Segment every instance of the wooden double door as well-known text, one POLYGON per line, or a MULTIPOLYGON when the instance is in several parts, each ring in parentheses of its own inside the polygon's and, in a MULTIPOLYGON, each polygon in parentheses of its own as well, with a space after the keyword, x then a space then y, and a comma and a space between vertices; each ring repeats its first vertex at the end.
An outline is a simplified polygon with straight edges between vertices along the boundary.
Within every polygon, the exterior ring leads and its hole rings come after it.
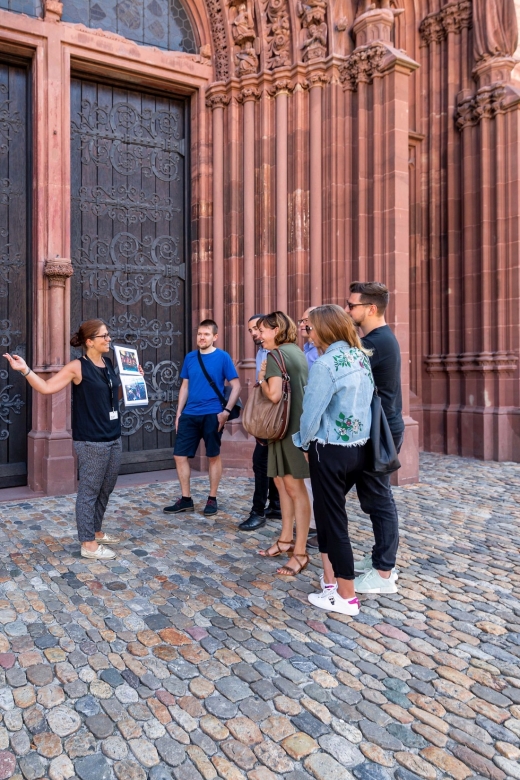
POLYGON ((123 439, 123 473, 171 468, 180 372, 188 344, 188 220, 187 107, 185 101, 75 78, 71 84, 71 251, 74 274, 71 281, 71 326, 74 330, 84 319, 101 318, 106 322, 114 343, 137 348, 145 374, 150 402, 148 407, 121 408, 123 439))
POLYGON ((6 352, 17 353, 30 361, 28 334, 30 330, 30 260, 31 254, 30 229, 31 138, 29 80, 28 67, 0 61, 0 488, 27 484, 27 437, 30 427, 30 397, 25 379, 17 372, 11 370, 7 361, 1 355, 6 352))

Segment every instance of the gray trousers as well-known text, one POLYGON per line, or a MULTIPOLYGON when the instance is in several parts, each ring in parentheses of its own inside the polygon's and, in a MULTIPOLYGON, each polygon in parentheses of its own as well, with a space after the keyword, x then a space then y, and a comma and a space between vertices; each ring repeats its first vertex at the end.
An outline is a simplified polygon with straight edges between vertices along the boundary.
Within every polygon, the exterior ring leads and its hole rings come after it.
POLYGON ((115 486, 120 468, 122 453, 122 444, 120 438, 111 442, 91 442, 75 441, 74 445, 78 461, 79 481, 76 504, 76 518, 79 542, 95 541, 95 532, 100 532, 104 515, 109 498, 115 486))

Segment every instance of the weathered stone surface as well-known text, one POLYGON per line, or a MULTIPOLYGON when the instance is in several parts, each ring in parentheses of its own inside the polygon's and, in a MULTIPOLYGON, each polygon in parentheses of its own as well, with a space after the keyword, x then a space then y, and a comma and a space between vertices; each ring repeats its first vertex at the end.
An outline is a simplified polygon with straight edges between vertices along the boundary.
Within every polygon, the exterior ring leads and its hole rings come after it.
POLYGON ((143 766, 149 768, 159 763, 159 756, 154 745, 145 739, 135 739, 128 742, 130 750, 143 766))
POLYGON ((50 728, 56 734, 61 737, 65 737, 73 733, 79 729, 81 725, 81 720, 77 713, 64 706, 60 706, 55 708, 48 713, 47 712, 46 718, 50 728))
POLYGON ((75 775, 74 765, 68 756, 62 754, 50 762, 48 772, 50 780, 67 780, 75 775))
POLYGON ((284 773, 293 770, 293 762, 289 760, 284 750, 278 744, 267 740, 254 747, 254 752, 259 760, 275 773, 284 773))
MULTIPOLYGON (((61 551, 46 567, 1 582, 3 601, 16 615, 4 625, 22 623, 27 632, 0 635, 0 754, 9 753, 10 776, 26 780, 15 760, 24 758, 27 773, 42 771, 47 780, 82 779, 71 762, 106 759, 112 777, 145 780, 276 780, 306 780, 338 777, 361 780, 513 779, 520 756, 520 681, 518 645, 520 619, 512 606, 517 587, 515 563, 491 545, 488 557, 480 549, 487 539, 478 501, 458 482, 456 499, 442 492, 457 476, 456 469, 440 479, 442 458, 435 461, 435 469, 413 490, 396 489, 402 511, 414 524, 414 541, 403 538, 397 596, 363 597, 361 614, 355 620, 339 615, 317 615, 306 603, 307 592, 318 585, 314 573, 285 582, 273 574, 275 564, 250 554, 257 541, 208 536, 207 520, 168 518, 167 525, 149 502, 159 487, 133 491, 129 502, 121 490, 111 497, 117 516, 139 536, 120 559, 108 564, 84 561, 61 551), (458 511, 459 494, 471 508, 476 538, 445 518, 458 511), (199 570, 205 559, 216 563, 210 574, 199 570), (480 586, 481 581, 498 583, 504 592, 480 586), (226 553, 229 544, 241 550, 242 558, 226 553), (144 619, 153 617, 159 627, 151 630, 144 619), (434 497, 423 512, 423 496, 434 497), (490 633, 503 623, 507 632, 490 633), (446 534, 438 544, 438 527, 446 534), (58 583, 59 595, 48 588, 58 583), (149 552, 138 557, 132 549, 149 552)), ((249 508, 250 482, 234 478, 233 507, 249 508)), ((18 542, 40 537, 26 523, 18 527, 18 542)), ((465 475, 478 466, 457 461, 465 475)), ((480 497, 482 478, 469 482, 480 497)), ((52 499, 68 507, 70 498, 52 499)), ((46 515, 51 530, 55 510, 46 515)), ((233 534, 235 514, 225 534, 233 534)))
POLYGON ((0 751, 0 780, 8 780, 13 774, 15 769, 16 763, 16 759, 12 752, 6 751, 0 751))
POLYGON ((46 764, 37 753, 31 752, 19 759, 19 764, 23 775, 26 780, 36 780, 45 776, 46 770, 46 764))
POLYGON ((311 737, 303 732, 297 732, 282 740, 281 745, 291 758, 300 761, 306 756, 313 752, 317 751, 319 747, 318 743, 311 737))
POLYGON ((82 780, 110 780, 111 771, 110 766, 102 754, 97 754, 79 758, 75 763, 75 774, 82 780))
POLYGON ((146 772, 139 764, 134 761, 128 760, 118 761, 114 766, 114 770, 117 780, 146 780, 146 772))
POLYGON ((316 780, 352 780, 352 774, 346 768, 341 766, 336 760, 326 753, 317 753, 306 757, 304 764, 305 768, 309 771, 316 780))
POLYGON ((260 743, 263 739, 262 733, 256 724, 249 718, 242 716, 226 721, 226 726, 234 738, 238 740, 244 744, 249 746, 260 743))
POLYGON ((61 754, 62 750, 62 746, 60 738, 55 734, 44 732, 34 736, 33 741, 39 754, 47 758, 53 758, 61 754))

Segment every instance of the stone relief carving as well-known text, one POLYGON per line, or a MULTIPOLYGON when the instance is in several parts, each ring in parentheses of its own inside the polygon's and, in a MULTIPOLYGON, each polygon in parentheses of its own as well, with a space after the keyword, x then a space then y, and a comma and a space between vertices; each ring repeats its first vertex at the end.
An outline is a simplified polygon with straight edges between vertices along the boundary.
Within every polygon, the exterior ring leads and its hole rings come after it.
POLYGON ((474 54, 476 62, 496 56, 507 57, 513 55, 517 47, 518 37, 518 25, 514 0, 473 0, 474 54))
POLYGON ((459 2, 450 3, 437 12, 430 14, 424 18, 420 25, 419 29, 420 35, 424 45, 429 45, 432 43, 439 42, 445 39, 449 33, 460 34, 463 29, 469 29, 472 25, 472 9, 471 0, 459 0, 459 2))
POLYGON ((265 13, 267 25, 266 50, 266 66, 269 70, 291 64, 290 41, 290 20, 286 0, 267 0, 265 7, 265 13))
POLYGON ((228 48, 225 25, 220 0, 205 0, 208 11, 212 34, 213 47, 215 66, 215 75, 217 81, 226 81, 230 78, 228 48))
POLYGON ((495 84, 478 90, 476 94, 462 99, 458 104, 455 116, 456 124, 459 130, 463 130, 467 126, 478 124, 483 119, 493 119, 497 114, 502 113, 506 110, 505 101, 507 90, 503 84, 495 84))
POLYGON ((377 43, 353 52, 340 67, 340 80, 344 85, 346 90, 356 91, 358 82, 371 83, 375 74, 381 70, 382 63, 388 51, 384 45, 377 43))
POLYGON ((206 97, 206 106, 212 110, 216 108, 223 108, 228 105, 230 101, 230 97, 224 93, 221 92, 212 94, 206 97))
POLYGON ((69 260, 61 258, 56 258, 51 260, 46 260, 44 268, 44 274, 49 281, 49 287, 58 287, 65 288, 65 285, 67 278, 71 277, 74 273, 72 265, 69 260))
POLYGON ((324 58, 327 52, 327 36, 328 32, 326 19, 327 7, 326 0, 298 0, 296 7, 297 14, 301 21, 302 28, 305 32, 305 39, 301 47, 303 53, 301 58, 307 62, 324 58))
POLYGON ((241 76, 255 73, 258 69, 258 55, 255 49, 256 34, 254 24, 254 8, 252 0, 229 0, 229 18, 233 40, 235 45, 235 56, 236 76, 241 76))

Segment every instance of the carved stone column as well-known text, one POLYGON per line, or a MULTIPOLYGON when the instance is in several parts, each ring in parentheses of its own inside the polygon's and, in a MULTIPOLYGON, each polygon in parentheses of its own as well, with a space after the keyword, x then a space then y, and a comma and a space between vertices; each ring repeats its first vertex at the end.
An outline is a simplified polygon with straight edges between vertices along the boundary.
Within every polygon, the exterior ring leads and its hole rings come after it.
POLYGON ((292 88, 290 80, 282 77, 276 81, 269 93, 275 98, 276 126, 276 306, 278 310, 287 312, 288 302, 288 183, 287 179, 288 173, 288 95, 292 88))
POLYGON ((315 306, 323 304, 323 279, 322 275, 323 257, 322 247, 323 239, 323 216, 322 199, 323 177, 322 110, 322 88, 330 80, 321 69, 311 72, 308 79, 309 93, 309 119, 310 175, 309 180, 310 188, 309 199, 310 245, 309 257, 310 269, 310 305, 315 306))
MULTIPOLYGON (((69 90, 63 88, 66 78, 58 23, 47 26, 48 32, 45 57, 35 58, 36 99, 38 121, 35 127, 35 141, 36 147, 34 179, 36 183, 35 196, 35 274, 36 304, 34 314, 33 370, 45 379, 51 378, 70 358, 69 337, 69 285, 66 280, 73 274, 70 257, 70 194, 68 176, 63 167, 63 158, 68 156, 69 131, 69 90)), ((71 434, 71 414, 70 387, 52 396, 43 396, 33 391, 33 414, 32 429, 28 438, 28 484, 31 489, 53 495, 74 492, 76 483, 76 473, 71 434)), ((48 1, 45 5, 46 19, 58 22, 62 4, 48 1)))
POLYGON ((224 115, 224 108, 229 102, 229 97, 225 93, 222 85, 216 85, 208 91, 206 104, 212 111, 213 161, 213 283, 213 318, 221 328, 224 324, 224 115))
POLYGON ((65 292, 67 279, 73 275, 73 267, 70 259, 57 258, 45 261, 44 274, 48 282, 48 301, 49 343, 52 364, 59 366, 63 352, 63 326, 65 310, 68 302, 65 292))
MULTIPOLYGON (((441 366, 430 355, 429 371, 453 372, 461 387, 461 402, 458 413, 460 437, 457 443, 459 454, 499 460, 518 460, 520 453, 520 436, 518 432, 519 380, 518 352, 520 347, 520 332, 517 313, 519 304, 518 240, 520 223, 518 215, 519 185, 517 154, 520 132, 520 91, 510 77, 515 61, 507 50, 490 57, 485 51, 472 71, 477 92, 463 91, 458 96, 456 124, 462 134, 463 156, 463 189, 462 193, 464 234, 462 261, 466 283, 463 296, 463 321, 460 325, 464 333, 464 348, 461 353, 441 356, 441 366)), ((490 49, 495 30, 487 42, 490 49)), ((482 29, 479 40, 486 40, 482 29)))
POLYGON ((244 378, 254 383, 256 366, 255 355, 255 346, 247 331, 249 317, 255 313, 255 101, 261 96, 255 86, 246 86, 241 90, 239 98, 243 105, 243 209, 244 221, 243 230, 244 242, 243 256, 243 356, 240 366, 244 373, 244 378))
POLYGON ((353 28, 357 46, 340 69, 340 77, 348 91, 357 94, 357 100, 348 100, 354 114, 358 110, 357 135, 352 141, 352 153, 358 157, 351 169, 357 172, 357 201, 353 207, 353 245, 358 248, 362 281, 376 279, 385 282, 391 293, 391 305, 387 313, 387 319, 400 343, 402 360, 403 415, 406 427, 405 439, 400 458, 403 467, 396 475, 396 484, 404 484, 418 480, 418 425, 409 415, 409 369, 410 337, 409 314, 410 307, 409 284, 409 212, 408 131, 409 76, 419 66, 403 52, 393 48, 391 43, 394 15, 390 9, 370 10, 358 17, 353 28))

